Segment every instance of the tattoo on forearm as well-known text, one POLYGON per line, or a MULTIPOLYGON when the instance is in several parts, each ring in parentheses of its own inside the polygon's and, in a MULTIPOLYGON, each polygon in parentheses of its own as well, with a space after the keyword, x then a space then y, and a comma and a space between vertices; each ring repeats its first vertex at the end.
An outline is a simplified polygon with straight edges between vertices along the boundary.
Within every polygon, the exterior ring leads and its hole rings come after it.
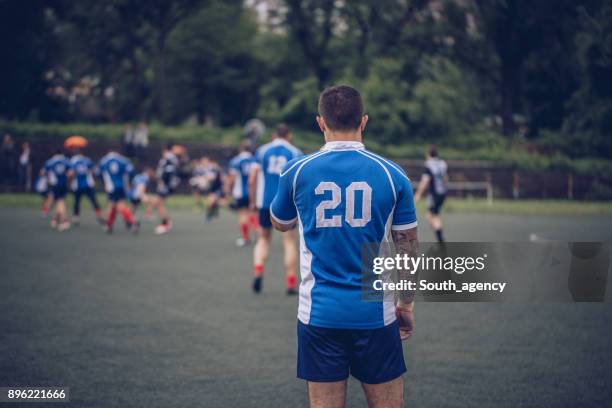
MULTIPOLYGON (((417 228, 397 231, 392 231, 392 237, 396 247, 396 252, 399 254, 406 254, 411 257, 415 257, 418 256, 418 247, 417 228)), ((398 279, 412 281, 416 284, 418 277, 418 271, 413 271, 401 269, 398 272, 398 279)), ((411 302, 414 300, 415 292, 406 290, 399 292, 399 299, 403 302, 411 302)))

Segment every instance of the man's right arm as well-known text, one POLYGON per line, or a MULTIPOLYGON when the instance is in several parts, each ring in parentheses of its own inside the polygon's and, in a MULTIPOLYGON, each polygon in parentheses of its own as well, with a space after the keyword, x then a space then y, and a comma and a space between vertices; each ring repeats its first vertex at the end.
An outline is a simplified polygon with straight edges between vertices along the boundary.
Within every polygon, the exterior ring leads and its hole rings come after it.
MULTIPOLYGON (((399 326, 401 339, 404 340, 408 338, 412 335, 414 327, 414 319, 413 312, 415 291, 404 290, 399 292, 399 298, 396 307, 396 315, 399 326)), ((396 252, 401 255, 407 254, 410 258, 418 256, 418 248, 417 227, 408 229, 392 231, 392 237, 396 247, 396 252)), ((416 283, 417 277, 417 271, 413 271, 402 269, 398 271, 398 281, 411 281, 416 283)))

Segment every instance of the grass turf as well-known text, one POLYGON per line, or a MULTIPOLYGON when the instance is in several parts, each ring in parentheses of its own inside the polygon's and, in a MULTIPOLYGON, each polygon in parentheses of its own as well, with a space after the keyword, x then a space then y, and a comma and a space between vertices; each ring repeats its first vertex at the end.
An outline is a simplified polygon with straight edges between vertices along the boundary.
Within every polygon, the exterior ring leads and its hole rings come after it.
MULTIPOLYGON (((305 384, 295 378, 295 318, 298 299, 284 296, 280 242, 275 242, 266 273, 264 292, 257 297, 250 292, 250 248, 233 248, 237 230, 232 214, 224 212, 218 220, 204 225, 201 216, 185 210, 174 211, 175 230, 168 236, 153 236, 152 225, 146 225, 138 238, 118 227, 113 237, 102 233, 86 205, 81 226, 61 234, 50 229, 33 208, 0 208, 0 268, 2 275, 0 282, 0 386, 71 386, 72 407, 307 407, 305 384)), ((546 305, 421 303, 416 307, 416 332, 404 347, 409 372, 405 376, 407 405, 421 407, 514 407, 605 406, 609 401, 612 379, 609 374, 612 367, 612 307, 607 304, 550 304, 546 305)), ((523 216, 453 213, 446 217, 449 240, 523 240, 534 230, 566 237, 599 240, 612 238, 611 219, 594 216, 523 216)), ((347 407, 365 407, 365 402, 357 383, 351 380, 347 407)), ((421 240, 433 238, 427 228, 420 228, 421 240)))
MULTIPOLYGON (((543 215, 612 215, 612 202, 573 201, 567 200, 494 200, 492 204, 482 199, 468 199, 450 198, 446 201, 443 211, 451 213, 479 213, 502 214, 543 215)), ((41 196, 34 194, 0 194, 0 207, 34 207, 41 205, 41 196)), ((194 205, 193 197, 187 195, 172 195, 168 201, 169 207, 177 209, 191 209, 194 205)), ((418 211, 424 211, 427 204, 423 201, 417 204, 418 211)), ((104 194, 98 194, 101 204, 106 202, 104 194)), ((88 206, 87 198, 83 198, 82 206, 88 206)), ((72 197, 68 196, 69 206, 72 201, 72 197)))

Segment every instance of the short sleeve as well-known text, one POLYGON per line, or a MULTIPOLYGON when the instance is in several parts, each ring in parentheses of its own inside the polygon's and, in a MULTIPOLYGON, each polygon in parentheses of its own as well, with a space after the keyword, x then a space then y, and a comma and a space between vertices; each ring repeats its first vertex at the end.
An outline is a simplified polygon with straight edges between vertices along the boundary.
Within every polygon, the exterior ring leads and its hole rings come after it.
MULTIPOLYGON (((290 171, 282 174, 279 180, 278 191, 271 204, 270 211, 272 218, 277 222, 281 224, 291 224, 297 219, 297 211, 293 199, 293 193, 292 176, 293 172, 290 171)), ((293 163, 291 162, 286 165, 286 168, 293 163)))
POLYGON ((393 217, 392 230, 402 230, 414 228, 417 226, 417 220, 414 202, 412 185, 409 179, 402 172, 401 176, 396 177, 396 192, 397 196, 396 200, 396 204, 393 217))

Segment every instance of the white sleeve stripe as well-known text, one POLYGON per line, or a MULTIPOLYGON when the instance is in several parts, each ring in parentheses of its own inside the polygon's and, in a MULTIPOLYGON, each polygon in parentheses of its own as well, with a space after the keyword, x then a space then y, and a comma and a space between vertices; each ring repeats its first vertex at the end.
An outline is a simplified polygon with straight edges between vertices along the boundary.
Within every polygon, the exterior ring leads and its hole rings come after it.
POLYGON ((273 219, 280 224, 284 225, 288 225, 294 223, 296 220, 297 222, 297 217, 294 218, 290 220, 285 220, 281 219, 274 214, 272 210, 272 208, 270 208, 270 214, 273 219))
POLYGON ((282 177, 289 172, 295 167, 304 161, 315 157, 321 154, 323 152, 318 152, 311 155, 307 156, 306 156, 298 160, 289 168, 280 174, 280 177, 282 177))
POLYGON ((413 222, 408 224, 404 224, 392 225, 391 229, 396 231, 401 230, 405 230, 409 229, 416 228, 418 223, 419 222, 415 221, 413 222))
POLYGON ((296 171, 293 179, 292 190, 293 199, 295 205, 295 194, 297 179, 299 174, 301 170, 304 166, 306 164, 310 161, 325 154, 329 152, 330 151, 322 151, 320 152, 315 154, 307 158, 306 160, 300 161, 301 165, 299 167, 296 171))
POLYGON ((392 178, 386 166, 384 165, 376 158, 366 154, 362 151, 360 150, 356 150, 357 153, 364 155, 364 156, 369 158, 379 164, 385 172, 387 176, 391 186, 394 198, 394 200, 397 204, 397 195, 394 183, 392 178))
POLYGON ((411 180, 408 177, 400 167, 396 164, 384 158, 369 151, 366 150, 362 151, 367 154, 371 157, 380 159, 386 163, 398 173, 409 181, 411 180))

